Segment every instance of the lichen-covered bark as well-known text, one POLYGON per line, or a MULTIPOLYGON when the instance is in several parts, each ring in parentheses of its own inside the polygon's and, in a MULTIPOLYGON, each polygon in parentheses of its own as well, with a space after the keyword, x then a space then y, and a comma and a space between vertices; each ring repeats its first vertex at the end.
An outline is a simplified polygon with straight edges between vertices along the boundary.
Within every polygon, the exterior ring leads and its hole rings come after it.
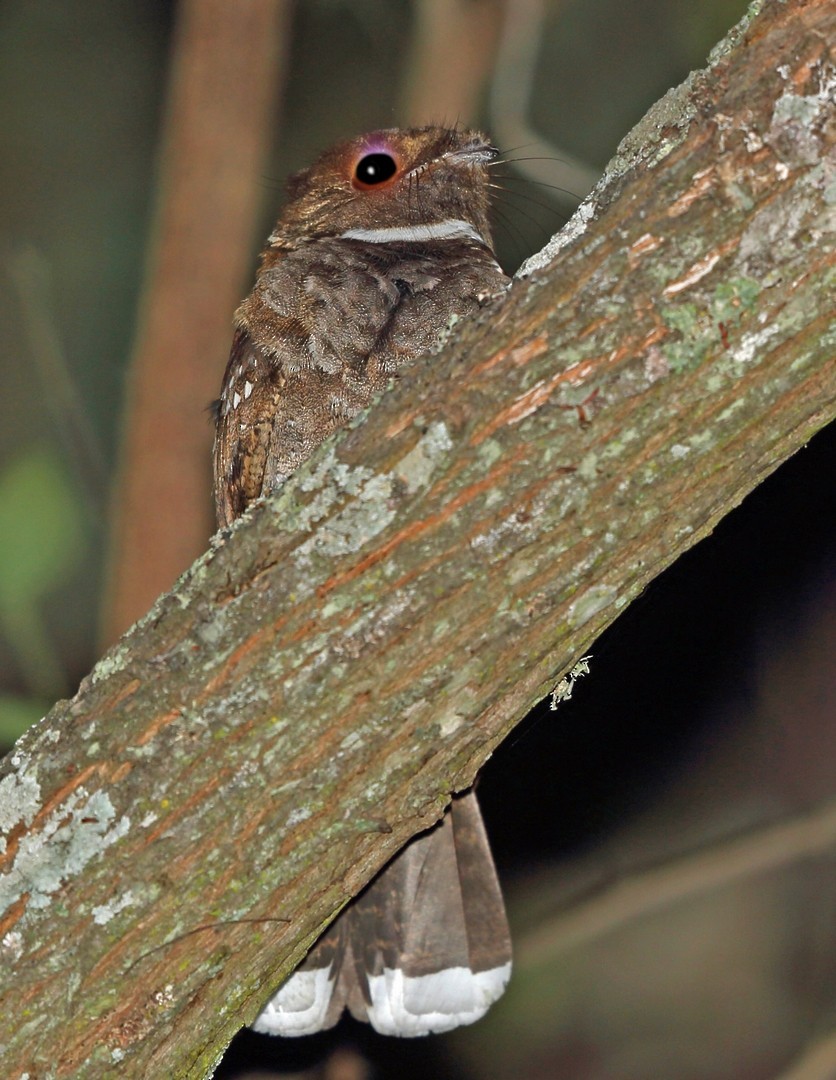
POLYGON ((350 431, 326 445, 275 499, 260 505, 214 546, 92 672, 73 701, 61 703, 22 739, 0 772, 0 819, 5 837, 0 880, 0 1053, 9 1077, 204 1076, 236 1029, 249 1019, 331 916, 409 836, 438 818, 451 792, 467 786, 495 745, 646 584, 701 536, 835 412, 833 67, 827 44, 836 39, 833 3, 767 0, 701 72, 652 111, 562 240, 440 354, 415 367, 350 431))

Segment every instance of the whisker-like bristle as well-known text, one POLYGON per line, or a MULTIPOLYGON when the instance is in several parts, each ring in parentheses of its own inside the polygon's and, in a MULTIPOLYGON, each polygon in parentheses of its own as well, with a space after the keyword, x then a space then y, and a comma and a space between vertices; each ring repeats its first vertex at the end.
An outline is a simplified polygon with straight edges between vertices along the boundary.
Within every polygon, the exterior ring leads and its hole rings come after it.
POLYGON ((567 220, 567 214, 554 204, 539 200, 526 193, 518 191, 496 184, 489 185, 493 190, 502 192, 506 195, 513 198, 524 200, 536 206, 550 214, 562 219, 563 221, 567 220))

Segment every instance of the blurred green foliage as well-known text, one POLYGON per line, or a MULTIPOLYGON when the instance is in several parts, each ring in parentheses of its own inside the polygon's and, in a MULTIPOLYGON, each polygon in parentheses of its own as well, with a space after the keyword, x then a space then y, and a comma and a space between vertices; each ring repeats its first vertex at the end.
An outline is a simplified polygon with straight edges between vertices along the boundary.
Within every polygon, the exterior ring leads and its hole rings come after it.
POLYGON ((23 731, 44 716, 53 703, 51 698, 41 699, 34 697, 23 697, 12 695, 0 694, 0 745, 11 745, 23 731))
POLYGON ((81 563, 86 537, 81 505, 73 490, 73 480, 51 447, 34 445, 21 452, 0 471, 0 624, 6 641, 14 652, 19 670, 28 689, 47 698, 66 682, 55 643, 51 641, 45 625, 44 603, 59 587, 68 583, 81 563))

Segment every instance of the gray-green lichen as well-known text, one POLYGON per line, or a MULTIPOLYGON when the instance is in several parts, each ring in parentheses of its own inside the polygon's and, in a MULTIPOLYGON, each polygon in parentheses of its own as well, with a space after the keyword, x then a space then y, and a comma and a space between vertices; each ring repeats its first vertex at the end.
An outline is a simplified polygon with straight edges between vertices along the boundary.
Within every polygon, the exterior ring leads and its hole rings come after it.
POLYGON ((405 456, 398 463, 397 472, 406 485, 407 490, 411 493, 424 487, 430 479, 436 468, 439 457, 451 449, 453 445, 447 426, 443 421, 435 421, 429 425, 425 434, 405 456))
POLYGON ((338 460, 333 448, 313 464, 300 480, 299 489, 315 491, 313 499, 304 505, 295 500, 288 522, 294 528, 307 527, 327 518, 327 526, 296 548, 295 558, 304 564, 315 551, 319 556, 334 557, 359 551, 390 524, 397 512, 396 495, 406 486, 407 492, 412 493, 426 486, 453 445, 447 426, 442 420, 431 424, 392 471, 380 473, 361 465, 350 466, 338 460))
POLYGON ((760 14, 767 0, 752 0, 746 12, 736 25, 727 33, 723 39, 714 46, 709 54, 707 65, 709 69, 718 65, 730 53, 738 46, 753 20, 760 14))
POLYGON ((569 607, 567 621, 573 629, 579 628, 616 600, 617 590, 612 586, 602 584, 591 587, 575 599, 569 607))
MULTIPOLYGON (((379 476, 371 470, 356 466, 352 471, 355 475, 363 471, 366 475, 355 494, 355 498, 330 518, 326 527, 317 535, 303 542, 296 550, 296 560, 304 563, 314 550, 321 556, 336 557, 357 551, 386 528, 393 519, 397 510, 391 503, 392 479, 388 475, 379 476)), ((326 487, 319 493, 326 501, 332 498, 326 487)))
POLYGON ((19 824, 29 825, 40 807, 41 791, 37 779, 25 770, 8 774, 0 782, 0 852, 4 852, 7 846, 6 835, 19 824))
POLYGON ((114 897, 104 904, 93 906, 92 911, 93 921, 98 925, 105 925, 120 912, 126 908, 135 904, 136 899, 132 891, 129 889, 119 896, 114 897))
MULTIPOLYGON (((695 368, 716 346, 716 340, 738 322, 746 312, 754 307, 762 290, 761 282, 743 275, 721 281, 703 301, 682 301, 660 307, 660 314, 667 326, 677 333, 677 337, 667 342, 661 350, 668 367, 673 373, 695 368)), ((777 331, 773 328, 742 336, 729 351, 731 359, 741 364, 748 364, 771 335, 777 331)))
POLYGON ((126 815, 116 820, 116 812, 107 793, 103 791, 88 792, 80 786, 49 815, 39 830, 22 836, 11 869, 0 878, 0 911, 9 906, 28 893, 31 908, 46 908, 51 894, 76 875, 92 860, 127 833, 130 823, 126 815))
POLYGON ((607 167, 604 179, 610 184, 639 165, 650 168, 669 155, 684 139, 696 114, 696 109, 693 102, 694 94, 700 80, 704 78, 704 72, 692 72, 683 83, 667 91, 621 141, 612 160, 607 167))

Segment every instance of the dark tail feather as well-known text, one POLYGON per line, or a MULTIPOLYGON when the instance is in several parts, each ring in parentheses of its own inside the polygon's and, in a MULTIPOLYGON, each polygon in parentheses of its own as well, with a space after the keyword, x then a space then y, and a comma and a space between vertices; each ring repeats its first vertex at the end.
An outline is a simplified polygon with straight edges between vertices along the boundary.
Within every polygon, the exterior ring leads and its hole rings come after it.
POLYGON ((502 994, 510 976, 511 946, 502 897, 476 797, 472 791, 454 800, 439 825, 412 840, 330 927, 256 1020, 254 1029, 280 1035, 310 1034, 334 1025, 345 1007, 358 1019, 370 1022, 379 1033, 408 1037, 444 1031, 478 1020, 502 994))

